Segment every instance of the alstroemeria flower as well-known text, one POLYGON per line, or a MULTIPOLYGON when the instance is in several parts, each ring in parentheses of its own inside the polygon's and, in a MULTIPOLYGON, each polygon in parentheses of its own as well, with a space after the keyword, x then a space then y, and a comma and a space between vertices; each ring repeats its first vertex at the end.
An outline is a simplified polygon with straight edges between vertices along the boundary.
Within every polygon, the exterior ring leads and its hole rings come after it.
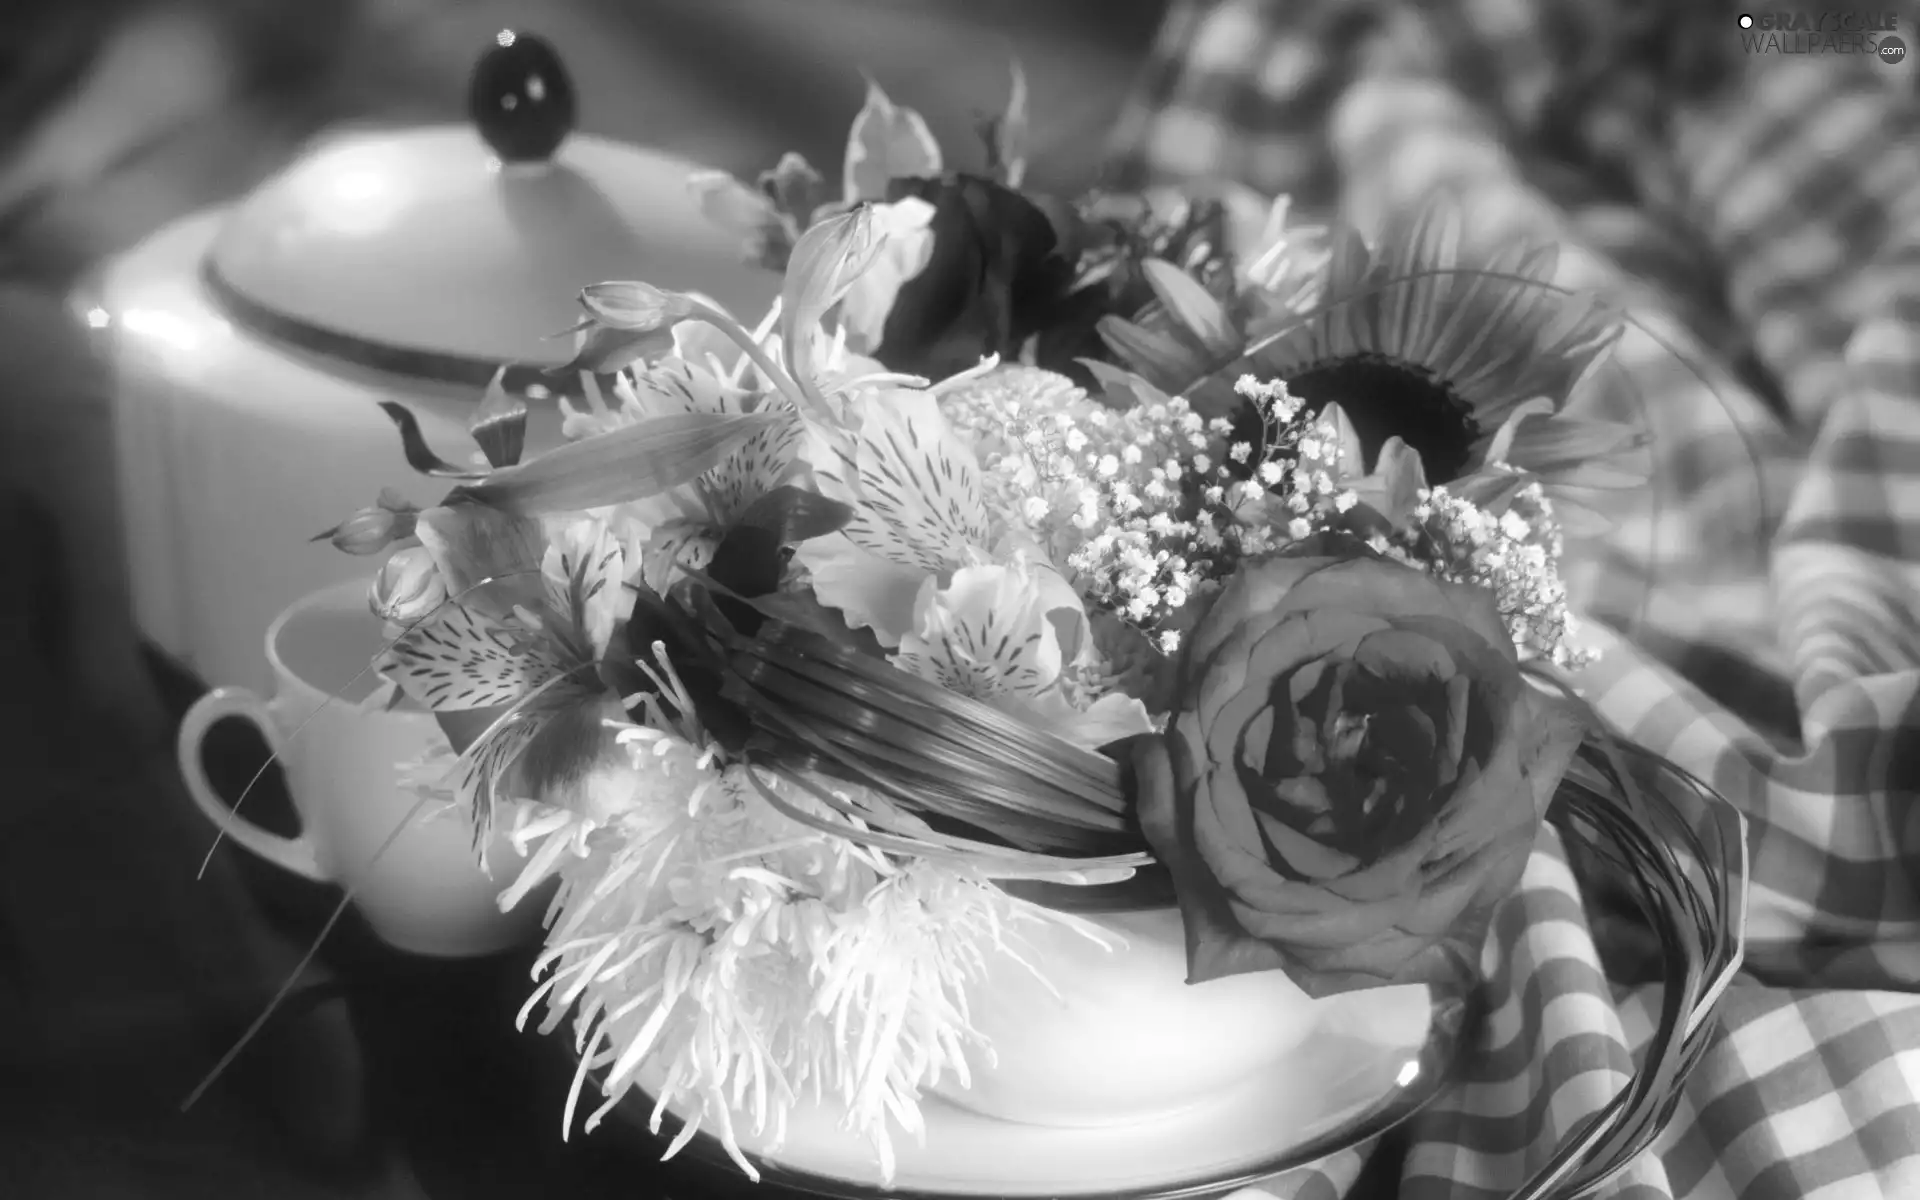
MULTIPOLYGON (((885 200, 892 178, 938 175, 943 167, 942 152, 918 111, 895 103, 870 79, 865 103, 851 125, 844 161, 840 198, 832 200, 823 176, 800 155, 788 152, 773 170, 761 173, 753 186, 720 171, 699 172, 689 180, 690 189, 705 216, 740 239, 746 258, 776 271, 789 270, 790 260, 806 232, 819 223, 843 215, 858 205, 885 200)), ((1016 79, 1016 98, 1023 104, 1024 80, 1016 79)))
POLYGON ((559 807, 593 807, 630 772, 609 721, 624 720, 617 699, 602 682, 598 668, 631 599, 624 590, 626 551, 605 522, 588 517, 542 522, 473 503, 427 510, 419 515, 419 537, 447 599, 409 625, 376 663, 382 675, 410 699, 437 715, 502 710, 473 743, 462 748, 457 795, 474 820, 477 849, 489 842, 497 805, 505 800, 533 796, 559 807))
POLYGON ((1061 633, 1084 645, 1085 612, 1075 598, 1059 594, 1057 573, 1023 553, 1006 562, 978 562, 959 568, 944 585, 934 577, 924 579, 916 599, 913 628, 903 636, 893 662, 903 670, 994 707, 1072 743, 1094 749, 1153 729, 1149 714, 1140 701, 1116 692, 1089 698, 1073 687, 1066 673, 1070 663, 1061 633))
POLYGON ((895 646, 911 627, 922 582, 961 566, 971 552, 992 547, 997 532, 982 493, 980 468, 971 448, 949 428, 931 392, 903 388, 862 390, 846 398, 851 426, 846 447, 813 447, 815 472, 825 495, 854 507, 855 516, 841 531, 803 544, 795 553, 821 602, 840 610, 853 628, 871 628, 884 646, 895 646))
POLYGON ((663 292, 640 283, 596 285, 582 294, 590 325, 609 321, 631 327, 631 332, 670 337, 673 354, 630 361, 614 387, 619 409, 566 410, 570 430, 587 436, 658 417, 689 414, 748 415, 765 420, 713 468, 682 486, 621 508, 619 519, 645 534, 648 585, 663 589, 679 566, 702 568, 726 531, 758 501, 805 470, 799 447, 807 432, 838 431, 843 421, 837 398, 883 368, 849 356, 843 337, 826 335, 822 323, 882 255, 886 242, 884 216, 862 209, 815 224, 795 244, 780 301, 759 328, 750 330, 716 307, 688 294, 663 292))

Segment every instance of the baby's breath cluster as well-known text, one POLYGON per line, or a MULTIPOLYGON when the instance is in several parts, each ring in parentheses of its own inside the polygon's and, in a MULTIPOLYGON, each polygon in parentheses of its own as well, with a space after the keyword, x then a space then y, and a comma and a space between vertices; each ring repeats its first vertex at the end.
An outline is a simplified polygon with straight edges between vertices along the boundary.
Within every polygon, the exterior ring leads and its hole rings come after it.
POLYGON ((1205 420, 1179 398, 1155 398, 1118 412, 1088 401, 1063 403, 1059 392, 1043 400, 1026 387, 972 388, 957 396, 949 417, 980 446, 991 505, 1014 514, 1067 570, 1090 603, 1153 635, 1161 650, 1173 651, 1178 634, 1161 626, 1196 596, 1219 586, 1243 557, 1269 552, 1299 533, 1269 520, 1273 505, 1293 482, 1301 442, 1311 429, 1307 414, 1281 383, 1261 384, 1247 376, 1238 387, 1260 417, 1258 435, 1236 439, 1233 424, 1223 419, 1205 420))
POLYGON ((1488 589, 1522 656, 1545 659, 1565 669, 1588 665, 1596 655, 1572 644, 1578 623, 1568 609, 1566 591, 1559 567, 1563 547, 1560 529, 1539 483, 1521 489, 1504 512, 1497 516, 1439 487, 1421 490, 1413 515, 1416 527, 1402 550, 1441 577, 1488 589))

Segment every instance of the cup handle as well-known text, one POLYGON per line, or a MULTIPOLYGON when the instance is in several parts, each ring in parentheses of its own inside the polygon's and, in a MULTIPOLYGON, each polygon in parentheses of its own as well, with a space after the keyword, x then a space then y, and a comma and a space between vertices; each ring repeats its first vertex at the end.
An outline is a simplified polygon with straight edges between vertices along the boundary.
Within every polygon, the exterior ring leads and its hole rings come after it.
POLYGON ((312 841, 304 834, 291 838, 272 833, 238 814, 223 801, 212 786, 205 769, 202 752, 205 735, 215 723, 232 716, 246 719, 259 729, 276 758, 281 754, 280 740, 270 707, 256 693, 241 687, 220 687, 200 697, 185 714, 177 738, 177 760, 187 790, 197 807, 224 835, 258 856, 290 872, 321 883, 332 881, 319 863, 312 841))

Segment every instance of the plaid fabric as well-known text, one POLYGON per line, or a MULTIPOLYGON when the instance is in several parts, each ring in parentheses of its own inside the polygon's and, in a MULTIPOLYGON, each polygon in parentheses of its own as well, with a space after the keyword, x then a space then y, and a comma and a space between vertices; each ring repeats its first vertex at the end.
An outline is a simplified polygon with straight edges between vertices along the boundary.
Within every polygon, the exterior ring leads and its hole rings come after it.
MULTIPOLYGON (((1343 209, 1361 224, 1450 188, 1487 244, 1527 237, 1563 243, 1559 282, 1600 288, 1627 301, 1641 324, 1626 335, 1597 407, 1648 422, 1656 437, 1653 485, 1615 498, 1616 531, 1573 550, 1575 593, 1608 642, 1608 657, 1580 680, 1586 695, 1629 735, 1707 779, 1749 816, 1752 890, 1747 968, 1722 1003, 1722 1026, 1657 1148, 1603 1194, 1660 1200, 1920 1198, 1920 952, 1920 528, 1920 61, 1886 64, 1864 54, 1744 55, 1728 14, 1730 78, 1697 96, 1662 95, 1629 70, 1587 98, 1552 157, 1532 150, 1556 61, 1547 38, 1556 0, 1427 0, 1416 8, 1322 0, 1221 0, 1180 5, 1170 18, 1141 95, 1119 129, 1123 168, 1164 181, 1220 175, 1343 209)), ((1504 1196, 1621 1087, 1658 1018, 1662 986, 1611 965, 1615 930, 1583 896, 1551 831, 1489 944, 1494 1013, 1459 1085, 1413 1127, 1402 1192, 1407 1198, 1504 1196)), ((1352 1153, 1266 1184, 1270 1194, 1331 1199, 1350 1186, 1360 1157, 1352 1153)), ((1920 10, 1899 9, 1898 34, 1920 47, 1920 10)))

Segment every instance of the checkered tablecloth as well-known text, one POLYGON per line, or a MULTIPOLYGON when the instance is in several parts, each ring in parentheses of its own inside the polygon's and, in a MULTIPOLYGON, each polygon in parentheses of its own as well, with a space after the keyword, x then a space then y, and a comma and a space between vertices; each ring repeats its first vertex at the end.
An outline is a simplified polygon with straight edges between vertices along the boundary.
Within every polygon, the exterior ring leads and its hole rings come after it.
MULTIPOLYGON (((1752 854, 1748 965, 1722 1003, 1723 1023, 1664 1137, 1608 1194, 1646 1200, 1920 1199, 1920 905, 1913 857, 1920 852, 1920 101, 1920 58, 1889 65, 1863 54, 1745 54, 1733 9, 1691 33, 1726 69, 1717 86, 1676 90, 1646 72, 1601 70, 1571 104, 1554 84, 1578 57, 1581 34, 1633 19, 1658 24, 1702 5, 1585 4, 1568 34, 1570 0, 1424 0, 1415 7, 1355 0, 1205 0, 1177 5, 1120 139, 1123 164, 1159 177, 1225 176, 1344 208, 1364 225, 1447 187, 1461 193, 1476 235, 1497 243, 1525 235, 1564 243, 1559 281, 1623 296, 1644 326, 1628 332, 1598 403, 1651 423, 1658 462, 1653 487, 1620 499, 1616 532, 1575 548, 1577 593, 1586 612, 1612 631, 1608 658, 1581 681, 1590 699, 1630 735, 1709 781, 1749 816, 1752 854)), ((1459 1086, 1417 1121, 1403 1175, 1408 1199, 1504 1196, 1619 1089, 1658 1018, 1662 984, 1631 974, 1612 926, 1577 886, 1559 842, 1549 832, 1491 938, 1493 1016, 1459 1086)), ((1342 1193, 1359 1170, 1355 1152, 1266 1184, 1273 1195, 1324 1198, 1342 1193)), ((1909 46, 1920 52, 1920 8, 1885 4, 1909 46)))

